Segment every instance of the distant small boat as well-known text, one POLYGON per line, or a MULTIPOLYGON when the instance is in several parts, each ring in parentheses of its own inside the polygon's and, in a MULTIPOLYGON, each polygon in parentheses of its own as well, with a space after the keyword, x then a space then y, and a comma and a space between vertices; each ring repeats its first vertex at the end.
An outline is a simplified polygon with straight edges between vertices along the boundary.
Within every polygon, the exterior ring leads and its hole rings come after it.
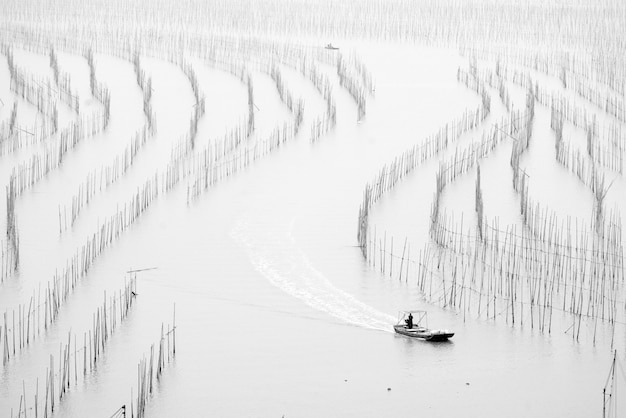
POLYGON ((330 44, 327 44, 325 48, 331 50, 338 50, 339 48, 332 45, 332 43, 328 43, 330 44))
POLYGON ((427 319, 427 312, 422 310, 415 310, 411 311, 400 311, 398 322, 394 327, 395 332, 409 337, 422 339, 434 342, 441 341, 445 341, 454 336, 454 333, 448 330, 436 330, 428 328, 427 319))

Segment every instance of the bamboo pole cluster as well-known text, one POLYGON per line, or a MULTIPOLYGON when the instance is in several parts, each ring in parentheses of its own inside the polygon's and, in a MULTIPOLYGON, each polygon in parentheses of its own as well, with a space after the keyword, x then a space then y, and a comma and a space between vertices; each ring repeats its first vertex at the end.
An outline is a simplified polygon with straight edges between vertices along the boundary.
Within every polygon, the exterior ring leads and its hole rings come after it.
POLYGON ((63 162, 65 155, 79 144, 83 139, 96 133, 100 128, 99 122, 96 116, 87 116, 78 121, 71 122, 69 126, 58 133, 52 141, 46 143, 43 150, 32 154, 28 159, 19 163, 12 170, 10 181, 14 183, 17 196, 19 196, 26 190, 32 187, 45 177, 52 171, 61 166, 63 162))
POLYGON ((175 311, 171 327, 168 323, 166 331, 163 322, 161 326, 161 336, 158 343, 158 352, 155 359, 155 344, 151 345, 149 357, 144 355, 138 364, 137 377, 137 388, 135 397, 131 388, 130 416, 140 418, 145 417, 147 405, 152 396, 155 384, 155 380, 159 381, 166 366, 166 365, 173 361, 176 353, 176 338, 175 311))
POLYGON ((90 49, 87 54, 87 59, 90 69, 90 81, 92 93, 103 105, 103 110, 90 115, 85 115, 78 121, 71 122, 69 126, 61 131, 54 137, 52 142, 47 142, 42 151, 33 153, 30 157, 13 168, 9 181, 18 197, 27 189, 32 187, 53 170, 61 165, 67 152, 71 150, 84 139, 105 129, 110 115, 110 96, 108 90, 95 79, 95 67, 92 53, 90 49))
POLYGON ((136 281, 133 276, 125 285, 123 289, 108 298, 105 291, 103 304, 93 314, 92 328, 83 333, 82 348, 78 344, 77 335, 69 331, 67 337, 67 342, 59 343, 59 354, 56 362, 54 354, 50 354, 50 364, 45 373, 45 390, 43 400, 39 396, 39 378, 35 381, 34 396, 27 398, 25 385, 20 399, 17 417, 32 415, 36 418, 40 415, 44 417, 52 416, 72 386, 76 386, 80 381, 84 381, 87 374, 95 371, 97 363, 103 354, 107 343, 117 328, 129 314, 136 294, 136 281))
POLYGON ((247 137, 254 131, 255 125, 255 113, 254 109, 255 105, 254 102, 253 85, 251 76, 247 73, 246 80, 248 99, 248 124, 247 137))
POLYGON ((386 231, 377 237, 377 231, 374 227, 374 233, 370 235, 366 246, 368 250, 366 260, 371 267, 376 269, 383 275, 387 275, 391 278, 395 277, 393 272, 397 273, 397 278, 400 282, 403 278, 406 282, 411 275, 410 265, 416 265, 415 260, 411 259, 411 245, 406 236, 404 239, 401 256, 394 252, 394 236, 388 236, 386 231), (394 265, 400 264, 394 270, 394 265))
POLYGON ((443 190, 447 185, 463 174, 467 172, 477 165, 479 161, 487 156, 505 139, 509 137, 514 137, 525 124, 525 120, 529 120, 530 116, 528 112, 513 111, 499 124, 494 124, 489 132, 484 132, 479 142, 473 142, 469 148, 464 148, 460 151, 457 147, 454 154, 450 159, 440 162, 439 168, 436 174, 436 189, 434 198, 431 206, 430 225, 430 230, 431 238, 437 243, 442 244, 442 240, 438 224, 440 220, 440 201, 443 190))
POLYGON ((195 101, 193 113, 190 122, 190 126, 188 136, 191 151, 195 148, 195 142, 197 134, 199 121, 205 115, 205 102, 204 97, 201 96, 200 88, 195 71, 190 63, 186 61, 184 57, 179 58, 179 66, 187 78, 191 86, 195 101))
POLYGON ((624 98, 623 87, 621 92, 599 87, 596 81, 591 80, 579 77, 572 77, 572 82, 567 86, 578 94, 578 96, 598 107, 598 108, 622 123, 626 122, 626 104, 624 98))
MULTIPOLYGON (((337 67, 337 56, 334 51, 329 51, 324 48, 306 46, 284 42, 251 38, 245 38, 234 41, 228 37, 213 35, 207 38, 194 37, 191 41, 186 34, 182 34, 181 42, 187 45, 188 49, 212 63, 217 68, 221 68, 231 73, 244 82, 246 72, 240 63, 244 62, 253 68, 271 75, 279 62, 295 69, 312 82, 326 102, 326 114, 320 117, 312 124, 310 141, 314 142, 330 130, 336 122, 336 108, 332 94, 332 89, 329 78, 320 71, 315 61, 337 67)), ((346 85, 363 85, 369 94, 373 94, 373 84, 371 75, 365 66, 353 53, 349 58, 343 60, 341 76, 346 85)), ((280 98, 294 114, 294 108, 282 97, 280 98)))
POLYGON ((145 127, 136 132, 134 136, 126 146, 123 152, 119 155, 109 164, 87 174, 85 178, 78 186, 77 190, 73 195, 71 199, 71 203, 58 207, 59 213, 59 231, 62 232, 72 227, 83 209, 87 207, 96 194, 100 193, 105 190, 126 174, 128 170, 133 164, 139 152, 146 143, 149 137, 148 128, 145 127))
MULTIPOLYGON (((3 120, 0 124, 0 156, 13 153, 17 151, 23 147, 24 142, 29 142, 29 140, 22 138, 27 135, 25 131, 17 128, 16 122, 17 118, 17 101, 14 101, 12 106, 11 115, 8 120, 3 120)), ((32 137, 34 135, 29 135, 27 136, 32 137)))
POLYGON ((53 135, 58 131, 57 90, 53 88, 49 82, 47 83, 43 80, 38 80, 33 77, 28 77, 25 71, 15 64, 12 50, 7 47, 4 53, 6 57, 10 76, 10 89, 16 96, 33 105, 42 116, 42 124, 38 131, 38 138, 43 139, 47 138, 53 135))
MULTIPOLYGON (((38 292, 37 301, 35 305, 35 294, 31 297, 27 312, 25 304, 19 304, 18 309, 18 323, 20 318, 25 318, 26 334, 20 327, 20 335, 24 337, 18 340, 20 350, 30 342, 30 324, 33 306, 38 308, 37 319, 41 320, 39 310, 43 308, 43 326, 44 330, 57 319, 61 306, 75 289, 80 279, 86 276, 92 265, 103 252, 146 211, 159 194, 159 185, 158 174, 155 177, 146 181, 143 186, 138 187, 136 192, 128 202, 113 215, 107 218, 100 226, 74 254, 67 262, 61 271, 57 271, 52 279, 48 282, 43 294, 43 303, 41 299, 41 286, 38 292)), ((41 324, 31 331, 39 333, 41 329, 41 324)), ((5 323, 9 311, 5 311, 5 323)), ((13 318, 15 315, 15 309, 13 309, 13 318)))
MULTIPOLYGON (((617 123, 604 123, 609 126, 599 126, 597 113, 590 111, 585 107, 577 104, 566 96, 558 92, 548 90, 532 80, 530 73, 504 67, 502 71, 504 77, 516 84, 528 88, 539 103, 550 108, 551 112, 551 125, 553 129, 567 120, 576 127, 586 130, 587 134, 587 154, 597 164, 622 174, 624 169, 624 157, 625 149, 620 119, 607 111, 609 115, 617 118, 617 123)), ((565 160, 569 150, 563 149, 561 158, 565 160)), ((593 184, 589 181, 585 181, 586 185, 593 184)), ((598 106, 600 111, 604 110, 602 106, 598 106)), ((593 101, 589 103, 596 105, 593 101)), ((557 131, 557 142, 559 137, 557 131)))
POLYGON ((58 93, 59 99, 69 106, 76 114, 80 114, 80 104, 78 95, 74 94, 71 85, 71 79, 69 74, 62 72, 59 67, 57 55, 54 47, 50 47, 49 59, 55 85, 58 87, 58 93))
POLYGON ((486 114, 490 114, 491 97, 486 87, 484 77, 487 75, 479 75, 475 64, 471 64, 469 70, 464 70, 459 67, 457 70, 457 80, 463 84, 469 89, 477 93, 481 97, 482 105, 485 110, 486 114))
POLYGON ((490 69, 483 69, 482 72, 483 73, 479 78, 483 79, 488 86, 496 90, 501 101, 505 107, 507 112, 510 112, 512 109, 512 103, 509 91, 506 85, 506 81, 501 76, 501 67, 499 59, 495 66, 495 71, 491 71, 490 69))
MULTIPOLYGON (((511 50, 504 47, 477 48, 462 46, 461 51, 463 55, 477 57, 486 60, 495 60, 497 64, 501 64, 501 58, 506 56, 506 61, 538 73, 559 79, 563 89, 569 89, 574 92, 580 97, 592 102, 583 91, 591 90, 601 95, 599 88, 619 97, 623 97, 626 92, 626 78, 623 70, 617 67, 613 57, 602 54, 598 56, 591 56, 594 54, 579 54, 564 50, 554 51, 541 51, 521 49, 511 50)), ((518 75, 524 75, 519 70, 511 70, 518 75)), ((601 107, 602 100, 596 100, 598 106, 601 107)))
POLYGON ((462 135, 475 128, 485 119, 488 113, 486 108, 481 106, 474 110, 466 110, 461 117, 454 121, 446 124, 436 132, 404 152, 390 163, 383 166, 374 179, 366 184, 363 194, 363 199, 359 209, 358 220, 357 240, 364 256, 367 258, 368 251, 367 249, 369 228, 369 211, 378 200, 401 180, 426 161, 448 148, 450 144, 456 142, 462 135))
POLYGON ((365 116, 366 110, 368 92, 367 87, 361 84, 360 78, 356 77, 350 77, 349 74, 350 70, 344 59, 343 55, 339 52, 336 62, 337 73, 340 86, 346 89, 357 104, 357 120, 361 120, 365 116))
POLYGON ((296 102, 291 93, 286 86, 283 80, 282 74, 278 65, 272 65, 270 71, 270 75, 276 86, 280 99, 287 107, 294 118, 295 128, 298 132, 303 120, 304 112, 304 102, 300 97, 296 102))
MULTIPOLYGON (((123 153, 115 158, 113 162, 107 166, 101 168, 97 179, 96 171, 92 171, 80 185, 77 192, 73 195, 69 213, 65 204, 63 208, 59 207, 59 228, 61 232, 74 224, 81 210, 88 205, 95 194, 104 190, 124 175, 132 165, 138 153, 147 142, 148 137, 152 137, 156 128, 155 116, 151 106, 151 97, 152 93, 151 78, 147 76, 145 71, 141 66, 139 54, 136 50, 133 56, 133 65, 137 82, 143 93, 144 111, 147 122, 145 127, 135 133, 129 144, 125 148, 123 153)), ((201 116, 204 112, 204 100, 199 100, 199 89, 196 77, 190 65, 182 63, 198 101, 191 120, 189 135, 192 143, 197 131, 197 125, 201 116)))
POLYGON ((511 150, 510 165, 512 169, 512 177, 513 189, 521 195, 520 204, 520 212, 524 215, 527 195, 527 177, 526 172, 520 167, 520 159, 523 153, 527 151, 532 137, 535 112, 535 97, 530 87, 528 87, 526 105, 526 115, 522 129, 513 136, 514 142, 511 150))
POLYGON ((156 117, 152 108, 152 79, 146 75, 145 71, 141 66, 139 52, 135 51, 132 62, 134 71, 135 72, 137 84, 140 88, 142 92, 143 106, 143 111, 146 118, 148 131, 152 134, 154 134, 156 130, 156 117))
POLYGON ((188 202, 196 198, 214 184, 246 168, 255 161, 271 153, 279 148, 288 141, 294 138, 297 133, 298 125, 292 121, 287 121, 281 126, 275 128, 267 137, 258 140, 254 143, 248 146, 238 148, 223 158, 219 155, 215 154, 211 151, 213 147, 207 147, 204 152, 194 159, 192 166, 191 178, 188 185, 188 202))
MULTIPOLYGON (((616 236, 608 239, 595 235, 581 225, 571 225, 568 220, 567 231, 553 223, 547 224, 549 240, 538 238, 525 228, 519 234, 514 227, 501 232, 494 220, 494 226, 487 226, 489 233, 482 240, 476 235, 453 231, 451 235, 456 236, 455 243, 433 255, 434 251, 426 250, 421 253, 419 287, 424 292, 427 278, 432 286, 433 275, 438 282, 435 286, 444 305, 459 309, 473 310, 480 316, 482 312, 492 312, 487 316, 494 319, 505 312, 509 319, 514 324, 516 311, 520 321, 524 320, 523 311, 526 307, 531 326, 550 333, 553 309, 571 314, 575 325, 572 334, 573 338, 579 339, 581 319, 587 318, 594 321, 594 342, 597 321, 613 323, 625 312, 618 312, 617 307, 623 305, 624 259, 621 238, 616 236), (471 296, 478 298, 472 304, 471 296)), ((432 288, 427 293, 432 296, 432 288)))
POLYGON ((591 326, 595 343, 599 322, 614 326, 616 321, 623 321, 626 305, 623 295, 624 277, 624 254, 619 233, 607 239, 596 235, 584 225, 568 221, 566 225, 556 225, 556 218, 545 226, 546 230, 541 238, 525 227, 520 230, 514 225, 501 230, 496 219, 489 223, 484 221, 482 238, 475 227, 464 231, 462 221, 460 229, 453 216, 444 215, 439 226, 446 236, 445 245, 427 245, 416 258, 411 257, 410 246, 405 240, 402 253, 394 252, 393 237, 381 237, 377 252, 379 270, 392 277, 395 263, 399 280, 413 276, 409 274, 409 265, 413 265, 418 288, 429 301, 466 315, 495 320, 503 319, 513 326, 526 324, 549 334, 552 330, 553 311, 569 315, 571 326, 565 330, 577 341, 580 337, 583 322, 591 326))
POLYGON ((36 126, 30 127, 30 131, 22 128, 17 125, 17 118, 18 102, 14 101, 9 119, 0 122, 0 156, 11 154, 16 152, 30 145, 36 144, 43 135, 41 133, 41 129, 36 126))
POLYGON ((13 245, 11 240, 5 241, 0 239, 0 283, 2 283, 13 275, 16 270, 19 263, 19 240, 17 245, 13 245))
POLYGON ((589 160, 589 154, 577 148, 573 148, 569 143, 563 141, 562 134, 562 121, 554 127, 555 135, 555 156, 557 161, 571 172, 585 185, 590 188, 594 196, 598 196, 603 195, 606 188, 605 181, 605 173, 600 171, 593 160, 589 160))
MULTIPOLYGON (((17 192, 14 182, 10 181, 6 188, 6 256, 3 248, 3 267, 6 261, 6 270, 8 274, 11 274, 17 270, 19 265, 19 230, 17 226, 17 218, 15 205, 17 197, 17 192)), ((4 276, 5 268, 3 268, 2 281, 4 280, 4 276)))
POLYGON ((477 231, 479 239, 483 240, 484 231, 483 233, 484 211, 484 205, 483 201, 481 184, 480 165, 478 165, 477 170, 475 186, 475 210, 477 217, 477 231))
POLYGON ((110 118, 110 92, 104 85, 97 80, 95 72, 96 72, 93 51, 90 47, 85 53, 85 58, 89 67, 90 75, 90 90, 93 97, 102 104, 103 108, 101 130, 105 130, 108 125, 110 118))
MULTIPOLYGON (((76 255, 62 274, 56 273, 43 289, 40 285, 33 293, 28 303, 19 304, 17 309, 7 310, 3 314, 4 326, 1 331, 5 334, 0 333, 0 346, 2 346, 3 364, 26 347, 40 335, 42 331, 46 331, 55 321, 59 315, 61 306, 68 298, 75 288, 80 278, 85 275, 86 271, 79 272, 76 255)), ((82 268, 88 268, 87 261, 90 254, 83 246, 81 253, 82 268)))
MULTIPOLYGON (((168 191, 185 178, 191 177, 188 187, 188 202, 197 197, 215 183, 243 169, 257 159, 267 155, 298 134, 303 119, 304 107, 302 100, 293 101, 293 97, 284 83, 279 69, 275 66, 270 70, 270 74, 276 85, 280 97, 292 113, 293 120, 276 127, 267 137, 258 139, 252 143, 246 144, 254 133, 250 110, 239 125, 229 131, 220 139, 212 141, 200 150, 192 153, 190 147, 186 146, 184 138, 172 151, 170 161, 165 171, 163 190, 168 191)), ((251 77, 247 76, 245 79, 248 86, 249 97, 249 105, 254 103, 251 77)))
POLYGON ((368 94, 373 96, 375 91, 375 86, 373 80, 372 74, 367 68, 365 64, 361 61, 355 53, 351 53, 348 60, 354 68, 354 72, 361 78, 361 83, 368 94))
POLYGON ((624 163, 626 151, 626 135, 622 130, 622 123, 611 123, 601 131, 596 138, 593 131, 587 130, 587 152, 591 159, 597 164, 601 166, 623 175, 625 167, 624 163))
POLYGON ((311 81, 325 101, 326 105, 325 113, 321 116, 317 117, 312 123, 311 132, 309 139, 310 142, 315 142, 324 135, 336 126, 336 106, 331 83, 327 75, 321 71, 315 61, 306 57, 300 62, 299 71, 311 81))

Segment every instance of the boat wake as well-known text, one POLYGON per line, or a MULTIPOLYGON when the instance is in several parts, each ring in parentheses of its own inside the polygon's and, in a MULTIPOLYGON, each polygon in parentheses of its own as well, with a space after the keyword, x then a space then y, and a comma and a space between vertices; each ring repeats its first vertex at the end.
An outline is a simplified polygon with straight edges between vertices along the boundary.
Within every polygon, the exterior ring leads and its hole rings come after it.
POLYGON ((315 309, 326 313, 344 322, 366 328, 394 332, 391 326, 395 321, 394 317, 379 311, 358 300, 348 293, 334 286, 327 277, 313 266, 308 258, 296 245, 291 233, 294 221, 286 225, 272 225, 271 231, 264 231, 262 227, 257 228, 247 221, 240 221, 231 232, 231 236, 246 249, 254 268, 275 286, 287 293, 301 300, 309 306, 315 309))

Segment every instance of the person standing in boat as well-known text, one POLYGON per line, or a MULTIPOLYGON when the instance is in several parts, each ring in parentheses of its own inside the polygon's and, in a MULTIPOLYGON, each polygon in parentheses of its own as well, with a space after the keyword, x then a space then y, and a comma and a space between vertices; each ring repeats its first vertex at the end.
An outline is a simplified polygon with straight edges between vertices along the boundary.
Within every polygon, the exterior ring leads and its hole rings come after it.
POLYGON ((412 313, 409 313, 409 315, 405 322, 406 322, 407 329, 412 329, 413 327, 413 318, 412 313))

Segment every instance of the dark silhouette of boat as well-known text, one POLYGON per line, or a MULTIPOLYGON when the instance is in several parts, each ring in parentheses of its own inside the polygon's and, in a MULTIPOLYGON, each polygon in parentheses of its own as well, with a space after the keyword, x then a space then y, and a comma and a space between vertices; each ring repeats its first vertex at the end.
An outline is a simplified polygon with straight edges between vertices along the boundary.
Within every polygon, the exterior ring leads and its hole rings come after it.
POLYGON ((330 43, 326 45, 325 48, 331 50, 338 50, 339 48, 332 45, 332 43, 330 43))
POLYGON ((398 322, 394 327, 395 332, 410 337, 423 339, 427 341, 437 342, 438 341, 446 341, 454 336, 454 332, 448 330, 430 329, 428 328, 427 319, 427 312, 422 310, 414 310, 412 311, 400 311, 398 322))

